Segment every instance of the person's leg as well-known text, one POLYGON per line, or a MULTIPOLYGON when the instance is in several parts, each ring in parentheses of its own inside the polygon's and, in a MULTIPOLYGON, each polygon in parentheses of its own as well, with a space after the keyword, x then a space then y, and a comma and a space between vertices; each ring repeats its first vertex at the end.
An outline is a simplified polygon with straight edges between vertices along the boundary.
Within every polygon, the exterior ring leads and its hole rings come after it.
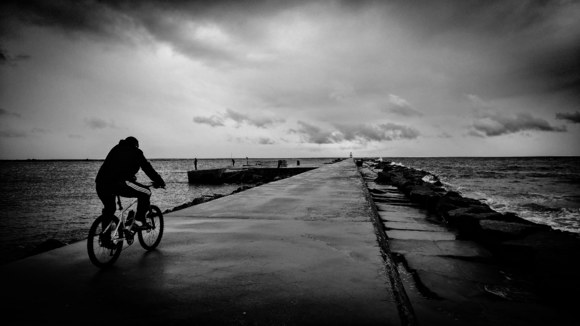
POLYGON ((104 221, 106 226, 110 220, 107 218, 109 218, 115 214, 116 209, 115 200, 115 196, 110 188, 106 186, 101 184, 97 184, 96 188, 97 194, 99 198, 102 202, 104 207, 101 214, 107 217, 104 221))
POLYGON ((151 192, 148 188, 136 182, 126 181, 120 185, 117 194, 123 197, 134 198, 138 199, 137 211, 135 216, 136 220, 140 221, 144 221, 145 215, 149 209, 151 192))

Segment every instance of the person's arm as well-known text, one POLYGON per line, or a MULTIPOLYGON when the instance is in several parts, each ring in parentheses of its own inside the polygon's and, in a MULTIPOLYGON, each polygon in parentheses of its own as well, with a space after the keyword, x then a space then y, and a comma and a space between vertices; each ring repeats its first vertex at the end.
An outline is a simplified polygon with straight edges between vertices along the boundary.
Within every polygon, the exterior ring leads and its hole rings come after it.
POLYGON ((139 162, 141 168, 144 172, 152 181, 160 186, 165 186, 165 183, 161 176, 157 173, 150 163, 145 157, 142 152, 141 150, 140 152, 139 162))

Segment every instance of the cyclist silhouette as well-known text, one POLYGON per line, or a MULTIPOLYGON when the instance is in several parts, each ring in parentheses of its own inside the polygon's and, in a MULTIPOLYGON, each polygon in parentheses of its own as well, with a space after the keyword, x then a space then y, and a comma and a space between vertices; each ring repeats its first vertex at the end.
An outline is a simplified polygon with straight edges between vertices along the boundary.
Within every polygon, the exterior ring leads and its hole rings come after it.
POLYGON ((153 182, 153 187, 165 187, 165 182, 161 177, 154 169, 145 157, 143 153, 139 148, 138 140, 134 137, 130 136, 120 142, 111 149, 99 170, 96 179, 96 190, 98 195, 104 206, 102 213, 106 216, 113 216, 116 210, 115 201, 115 196, 134 198, 138 198, 137 211, 135 217, 137 221, 143 222, 146 213, 149 209, 151 192, 147 187, 136 182, 136 174, 141 168, 145 173, 153 182))

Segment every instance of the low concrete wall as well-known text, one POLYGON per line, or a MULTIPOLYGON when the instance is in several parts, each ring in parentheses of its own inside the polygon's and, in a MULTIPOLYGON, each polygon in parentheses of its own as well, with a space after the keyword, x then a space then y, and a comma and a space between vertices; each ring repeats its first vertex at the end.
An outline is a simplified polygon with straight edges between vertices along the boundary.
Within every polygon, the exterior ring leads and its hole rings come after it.
MULTIPOLYGON (((203 184, 243 183, 253 183, 268 182, 289 177, 315 169, 317 167, 297 167, 287 168, 283 167, 281 168, 246 168, 238 170, 226 171, 212 175, 208 175, 206 176, 198 182, 192 181, 194 178, 189 177, 189 183, 196 184, 196 183, 203 184)), ((197 171, 191 171, 187 173, 196 173, 197 171)), ((199 170, 199 172, 203 174, 203 170, 199 170)))

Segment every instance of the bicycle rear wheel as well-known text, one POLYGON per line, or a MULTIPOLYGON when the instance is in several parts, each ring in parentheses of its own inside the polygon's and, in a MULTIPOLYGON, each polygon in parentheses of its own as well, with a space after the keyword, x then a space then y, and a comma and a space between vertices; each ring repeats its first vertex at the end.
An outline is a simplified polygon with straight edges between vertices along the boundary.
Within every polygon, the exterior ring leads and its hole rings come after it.
POLYGON ((117 237, 113 238, 113 234, 120 220, 115 216, 109 218, 109 224, 103 225, 106 223, 105 216, 101 215, 93 223, 90 228, 87 243, 88 254, 91 262, 96 266, 102 268, 110 266, 119 258, 123 244, 123 240, 117 237))
POLYGON ((157 206, 151 205, 150 210, 146 216, 146 220, 147 228, 139 231, 138 236, 139 241, 142 247, 147 250, 152 250, 156 248, 160 243, 163 235, 164 229, 164 219, 160 209, 157 206))

